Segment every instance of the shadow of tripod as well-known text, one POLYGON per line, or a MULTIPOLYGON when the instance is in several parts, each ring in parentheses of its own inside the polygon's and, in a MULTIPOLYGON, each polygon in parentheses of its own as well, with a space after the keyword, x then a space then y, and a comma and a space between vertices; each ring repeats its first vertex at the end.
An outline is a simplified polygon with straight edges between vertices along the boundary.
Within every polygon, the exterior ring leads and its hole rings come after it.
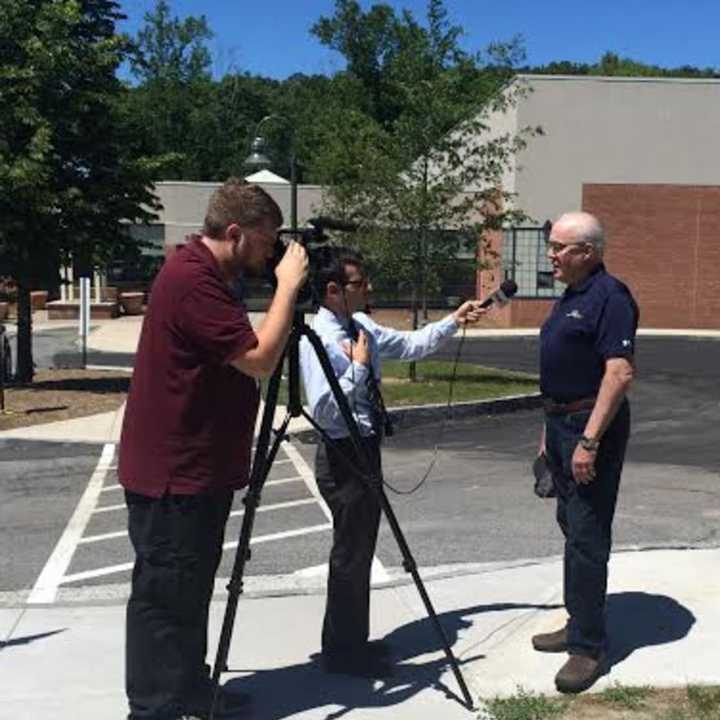
MULTIPOLYGON (((216 700, 218 692, 220 675, 227 667, 227 660, 239 597, 243 590, 243 576, 246 563, 250 558, 250 543, 256 512, 260 502, 262 490, 282 441, 287 439, 286 432, 292 417, 305 417, 328 442, 332 442, 322 429, 302 406, 300 391, 299 343, 302 337, 306 337, 314 350, 348 430, 356 455, 360 459, 362 476, 370 489, 374 493, 391 529, 402 555, 404 570, 411 575, 461 691, 466 708, 473 709, 473 701, 446 636, 436 614, 400 526, 384 490, 382 478, 368 456, 348 401, 339 384, 321 339, 305 322, 303 311, 297 310, 294 316, 292 329, 285 353, 269 382, 263 415, 247 493, 243 501, 245 508, 239 541, 228 587, 228 599, 212 675, 216 700), (288 396, 287 413, 279 428, 275 431, 272 426, 277 406, 284 356, 288 358, 288 396), (271 445, 271 432, 275 435, 271 445)), ((209 717, 213 718, 215 701, 209 717)))

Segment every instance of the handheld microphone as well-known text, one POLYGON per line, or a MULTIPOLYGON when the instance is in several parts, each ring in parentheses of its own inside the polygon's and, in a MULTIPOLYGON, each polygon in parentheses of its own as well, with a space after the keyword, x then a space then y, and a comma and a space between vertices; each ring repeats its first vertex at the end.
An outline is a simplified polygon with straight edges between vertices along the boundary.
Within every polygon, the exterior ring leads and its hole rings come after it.
POLYGON ((319 216, 314 218, 309 219, 308 222, 315 227, 322 230, 333 230, 345 232, 355 232, 358 228, 358 224, 353 222, 342 220, 326 216, 319 216))
POLYGON ((494 304, 501 308, 508 303, 513 296, 517 293, 518 287, 515 281, 511 279, 506 279, 501 284, 499 288, 484 300, 480 304, 480 308, 487 308, 494 304))

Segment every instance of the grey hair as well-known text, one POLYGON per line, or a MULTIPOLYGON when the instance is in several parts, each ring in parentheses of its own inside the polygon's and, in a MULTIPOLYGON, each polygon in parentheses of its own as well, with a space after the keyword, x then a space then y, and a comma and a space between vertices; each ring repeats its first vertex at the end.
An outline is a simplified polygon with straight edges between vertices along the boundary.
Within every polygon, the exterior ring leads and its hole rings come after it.
POLYGON ((567 223, 573 230, 577 241, 592 245, 598 255, 602 256, 605 244, 605 232, 603 227, 598 218, 591 214, 586 212, 569 212, 561 216, 555 224, 563 224, 567 223))
POLYGON ((587 214, 583 222, 580 226, 579 236, 582 241, 592 245, 601 256, 605 245, 605 232, 603 226, 597 218, 591 215, 587 214))

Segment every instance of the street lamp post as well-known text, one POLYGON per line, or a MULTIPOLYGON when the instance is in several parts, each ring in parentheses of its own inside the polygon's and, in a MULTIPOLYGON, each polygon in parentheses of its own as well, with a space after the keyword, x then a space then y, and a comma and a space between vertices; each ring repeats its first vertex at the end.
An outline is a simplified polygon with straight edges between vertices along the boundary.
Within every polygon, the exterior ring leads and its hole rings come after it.
MULTIPOLYGON (((270 167, 272 163, 265 153, 266 141, 264 135, 261 134, 261 127, 267 122, 271 120, 279 120, 289 124, 287 117, 276 114, 272 114, 264 117, 259 121, 255 128, 251 145, 251 154, 244 160, 244 165, 250 168, 257 169, 266 169, 270 167)), ((291 192, 290 203, 291 229, 294 233, 298 227, 297 210, 297 164, 294 150, 291 150, 290 157, 290 176, 291 192)))

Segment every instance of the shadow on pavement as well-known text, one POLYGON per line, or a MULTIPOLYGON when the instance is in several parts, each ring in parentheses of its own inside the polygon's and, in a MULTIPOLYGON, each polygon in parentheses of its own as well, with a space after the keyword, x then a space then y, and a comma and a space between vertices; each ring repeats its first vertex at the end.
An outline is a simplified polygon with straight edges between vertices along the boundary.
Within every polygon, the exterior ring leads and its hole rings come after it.
MULTIPOLYGON (((329 675, 323 672, 318 655, 313 655, 308 662, 273 669, 252 671, 249 675, 229 681, 226 686, 230 691, 250 693, 253 697, 255 712, 266 720, 281 720, 312 709, 327 706, 341 706, 334 710, 328 709, 327 720, 333 720, 356 708, 385 708, 404 702, 426 688, 435 688, 449 699, 463 705, 461 693, 452 676, 447 676, 450 688, 440 678, 450 667, 444 655, 433 660, 410 663, 410 659, 443 650, 442 644, 434 627, 427 617, 396 628, 383 639, 391 646, 394 673, 393 677, 375 681, 340 675, 329 675)), ((472 616, 484 613, 512 610, 555 610, 559 605, 498 603, 489 605, 477 605, 437 615, 451 647, 456 644, 460 631, 469 629, 473 624, 472 616)), ((482 659, 483 654, 457 660, 460 666, 482 659)))
POLYGON ((644 647, 669 643, 682 639, 688 634, 696 619, 693 613, 687 608, 668 596, 651 594, 643 592, 623 592, 608 595, 606 607, 608 636, 610 640, 609 657, 609 664, 614 665, 623 661, 636 650, 644 647))
MULTIPOLYGON (((135 355, 130 353, 103 352, 92 350, 88 350, 87 355, 87 364, 97 366, 119 367, 132 369, 134 365, 135 355)), ((82 367, 82 354, 78 351, 74 351, 70 352, 65 351, 52 354, 52 363, 54 367, 63 368, 78 368, 82 367)))
POLYGON ((7 641, 0 641, 0 650, 16 646, 27 645, 35 641, 47 638, 60 633, 65 632, 68 628, 63 628, 57 630, 15 638, 7 641))

